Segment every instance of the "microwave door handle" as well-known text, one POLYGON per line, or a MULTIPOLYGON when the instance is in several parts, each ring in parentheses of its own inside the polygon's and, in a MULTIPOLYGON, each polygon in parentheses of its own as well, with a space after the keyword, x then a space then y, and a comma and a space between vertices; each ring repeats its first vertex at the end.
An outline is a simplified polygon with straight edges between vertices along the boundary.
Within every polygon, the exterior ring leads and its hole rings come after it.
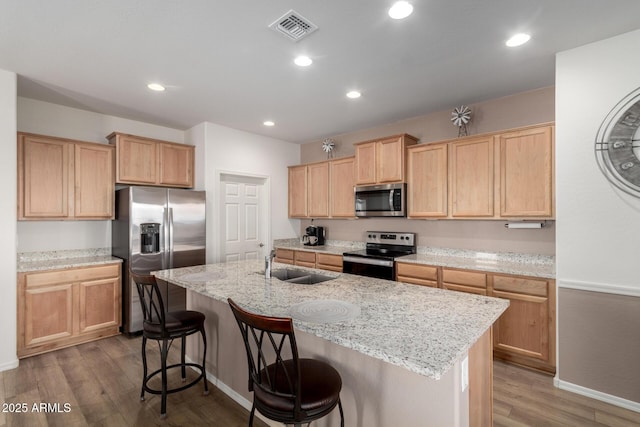
POLYGON ((394 198, 394 191, 396 191, 392 189, 389 193, 389 211, 392 212, 394 211, 394 206, 393 202, 394 198))

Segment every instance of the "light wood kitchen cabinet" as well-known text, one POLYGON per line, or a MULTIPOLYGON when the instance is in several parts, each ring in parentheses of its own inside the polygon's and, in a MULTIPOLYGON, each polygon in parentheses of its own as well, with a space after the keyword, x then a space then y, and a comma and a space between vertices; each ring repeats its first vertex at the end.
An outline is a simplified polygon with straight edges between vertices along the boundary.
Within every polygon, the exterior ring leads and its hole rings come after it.
POLYGON ((543 126, 534 128, 501 134, 497 136, 500 155, 500 216, 505 217, 552 217, 554 213, 553 175, 554 131, 554 126, 543 126))
POLYGON ((421 144, 410 147, 407 151, 407 162, 408 174, 407 178, 408 204, 408 218, 432 218, 446 217, 448 212, 448 144, 421 144))
POLYGON ((342 255, 334 254, 320 253, 316 253, 316 268, 327 270, 331 271, 342 272, 343 266, 343 260, 342 255))
POLYGON ((307 165, 300 165, 298 166, 292 166, 288 168, 288 216, 292 218, 302 218, 307 217, 307 165))
POLYGON ((463 270, 444 268, 442 270, 442 289, 464 292, 487 296, 487 276, 485 273, 463 270))
POLYGON ((494 353, 495 357, 533 368, 555 373, 555 282, 551 280, 494 274, 492 278, 492 289, 490 296, 509 299, 510 305, 494 325, 494 353))
POLYGON ((430 266, 422 264, 409 263, 398 261, 395 263, 396 269, 396 280, 402 282, 414 284, 431 287, 438 287, 438 267, 430 266))
POLYGON ((315 268, 316 264, 316 252, 299 251, 294 251, 294 264, 298 266, 302 266, 306 267, 315 268))
POLYGON ((112 219, 114 214, 114 161, 113 148, 107 145, 18 132, 18 220, 71 219, 112 219))
POLYGON ((341 218, 339 217, 351 218, 355 217, 355 203, 354 196, 355 174, 355 157, 346 158, 333 160, 329 162, 330 168, 330 216, 334 218, 341 218))
POLYGON ((403 134, 375 140, 362 142, 355 144, 356 184, 361 185, 392 183, 398 183, 405 182, 406 178, 405 173, 406 150, 408 146, 414 145, 418 142, 416 138, 407 134, 403 134))
POLYGON ((144 185, 192 188, 194 184, 194 163, 195 147, 193 146, 114 132, 107 136, 109 143, 116 146, 116 182, 124 184, 139 184, 144 185))
POLYGON ((89 267, 21 273, 18 274, 18 337, 17 348, 19 357, 25 357, 118 334, 121 321, 121 264, 109 264, 89 267))
POLYGON ((329 162, 320 162, 307 165, 308 186, 307 189, 308 211, 308 216, 313 218, 329 216, 329 162))
POLYGON ((275 261, 281 263, 294 265, 294 250, 284 249, 280 248, 276 248, 276 252, 275 261))
POLYGON ((493 135, 475 138, 467 138, 463 140, 450 143, 450 166, 449 170, 451 217, 494 217, 494 140, 493 135))

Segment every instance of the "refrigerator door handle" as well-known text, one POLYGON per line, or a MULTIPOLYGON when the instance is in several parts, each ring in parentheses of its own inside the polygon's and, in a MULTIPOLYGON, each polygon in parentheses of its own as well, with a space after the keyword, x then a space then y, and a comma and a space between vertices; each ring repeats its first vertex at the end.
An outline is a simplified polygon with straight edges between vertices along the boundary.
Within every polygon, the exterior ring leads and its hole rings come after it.
POLYGON ((174 268, 173 257, 174 248, 173 235, 174 230, 173 227, 173 208, 168 208, 168 223, 167 221, 168 229, 168 243, 169 243, 167 251, 168 253, 169 268, 174 268))
POLYGON ((163 269, 168 269, 169 267, 168 250, 169 252, 169 230, 168 223, 169 219, 168 208, 164 207, 163 211, 162 242, 163 246, 161 250, 162 254, 161 259, 163 269))

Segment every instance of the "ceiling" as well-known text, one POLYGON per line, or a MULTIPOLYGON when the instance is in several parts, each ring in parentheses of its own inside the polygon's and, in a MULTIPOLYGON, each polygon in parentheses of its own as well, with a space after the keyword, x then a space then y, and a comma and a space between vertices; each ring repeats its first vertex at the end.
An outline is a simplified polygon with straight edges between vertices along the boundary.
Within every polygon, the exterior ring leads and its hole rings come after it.
POLYGON ((554 53, 640 28, 640 0, 411 0, 415 13, 403 20, 392 20, 386 13, 393 0, 120 0, 98 1, 76 0, 7 0, 0 3, 0 68, 18 73, 18 95, 106 114, 185 130, 206 121, 287 141, 301 143, 554 84, 554 53), (267 26, 292 9, 320 28, 296 43, 267 26), (513 33, 530 32, 532 40, 519 48, 507 48, 504 43, 513 33), (292 60, 302 53, 314 61, 310 67, 297 67, 292 60), (145 86, 151 82, 165 84, 165 92, 152 92, 145 86), (363 92, 360 99, 349 99, 344 95, 353 88, 363 92), (274 127, 264 127, 264 120, 274 120, 274 127))

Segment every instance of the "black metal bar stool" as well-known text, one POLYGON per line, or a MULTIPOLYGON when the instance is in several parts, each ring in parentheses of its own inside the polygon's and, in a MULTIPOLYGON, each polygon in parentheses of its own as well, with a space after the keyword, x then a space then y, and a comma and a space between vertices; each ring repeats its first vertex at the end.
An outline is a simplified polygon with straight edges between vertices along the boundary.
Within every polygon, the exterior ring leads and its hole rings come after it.
POLYGON ((293 327, 292 318, 269 317, 247 312, 236 304, 232 299, 227 299, 242 334, 247 357, 249 373, 249 391, 253 391, 254 397, 248 426, 253 426, 254 413, 256 409, 267 418, 287 424, 296 424, 309 423, 328 414, 338 405, 342 427, 344 427, 344 418, 340 395, 342 384, 341 376, 332 366, 319 360, 299 358, 293 327), (292 358, 283 358, 290 353, 292 358))
POLYGON ((144 393, 161 394, 161 418, 166 418, 166 405, 167 395, 184 390, 194 385, 203 379, 204 383, 204 395, 208 394, 208 384, 206 378, 205 364, 207 347, 206 336, 204 326, 205 316, 202 312, 187 310, 181 311, 165 312, 163 299, 154 275, 141 275, 130 271, 130 276, 136 284, 142 308, 144 318, 142 340, 142 352, 144 372, 140 399, 144 400, 144 393), (186 363, 185 359, 186 337, 198 332, 201 334, 204 347, 202 364, 192 363, 186 363), (197 368, 201 374, 192 381, 182 386, 168 389, 167 384, 167 370, 174 368, 181 367, 182 382, 186 381, 186 366, 197 368), (146 346, 148 338, 157 341, 161 351, 161 368, 149 374, 147 365, 146 346), (167 356, 172 343, 175 338, 181 338, 181 363, 174 364, 167 366, 167 356), (152 389, 148 384, 150 380, 161 373, 162 389, 152 389))

